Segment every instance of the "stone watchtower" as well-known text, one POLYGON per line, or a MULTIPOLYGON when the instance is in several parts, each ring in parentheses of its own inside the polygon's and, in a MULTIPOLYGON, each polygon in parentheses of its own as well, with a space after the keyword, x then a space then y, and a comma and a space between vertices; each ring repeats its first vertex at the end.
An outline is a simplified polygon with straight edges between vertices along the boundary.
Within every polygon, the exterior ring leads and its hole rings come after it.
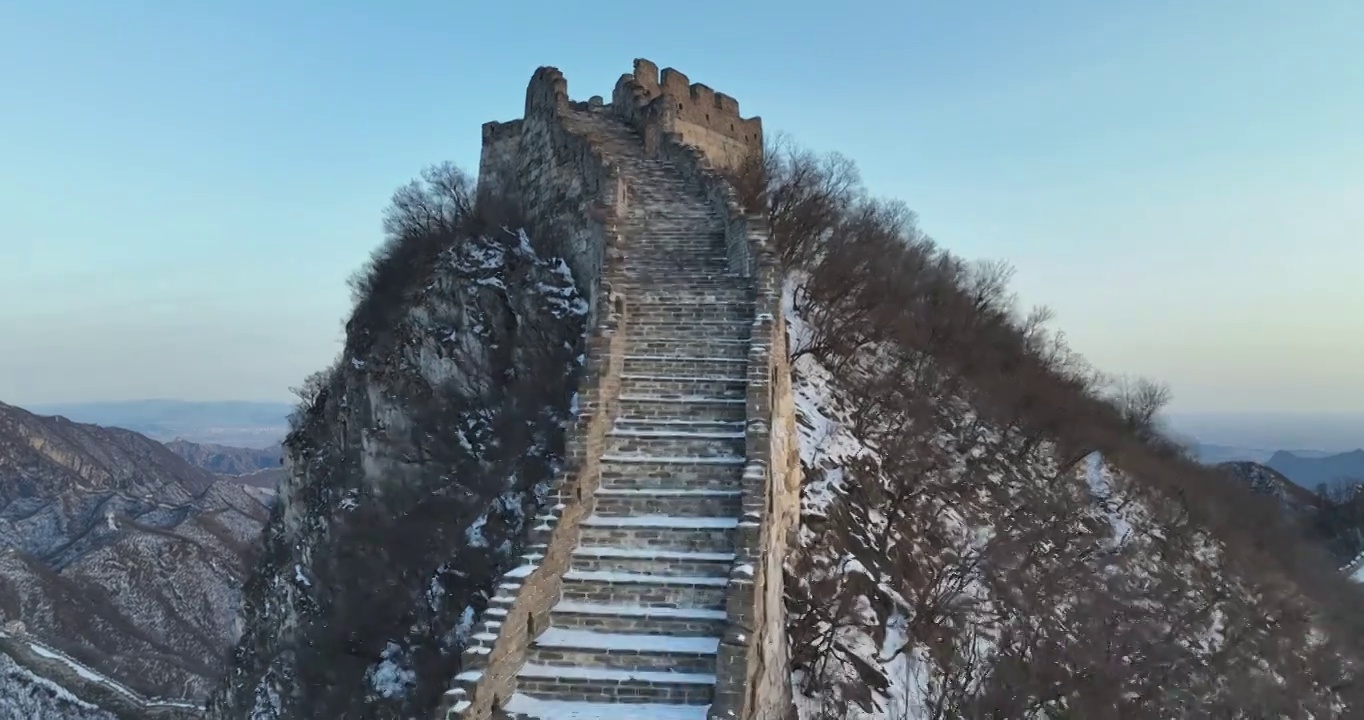
POLYGON ((745 214, 724 174, 763 153, 761 119, 740 117, 738 101, 643 59, 616 83, 610 101, 572 102, 560 71, 541 67, 528 85, 524 119, 484 125, 478 201, 515 203, 538 239, 564 258, 591 299, 591 325, 577 421, 568 433, 565 469, 556 479, 548 513, 538 519, 522 564, 501 577, 438 716, 444 720, 615 718, 695 720, 782 720, 791 706, 783 602, 783 557, 789 533, 798 519, 799 467, 778 272, 764 217, 745 214))
POLYGON ((624 76, 613 94, 613 107, 639 106, 642 116, 635 121, 643 128, 646 153, 657 153, 660 141, 669 133, 675 133, 681 143, 696 148, 717 170, 737 169, 750 155, 762 156, 763 136, 761 118, 740 118, 738 101, 703 84, 691 84, 687 76, 671 68, 664 69, 661 73, 652 61, 636 59, 633 74, 624 76))

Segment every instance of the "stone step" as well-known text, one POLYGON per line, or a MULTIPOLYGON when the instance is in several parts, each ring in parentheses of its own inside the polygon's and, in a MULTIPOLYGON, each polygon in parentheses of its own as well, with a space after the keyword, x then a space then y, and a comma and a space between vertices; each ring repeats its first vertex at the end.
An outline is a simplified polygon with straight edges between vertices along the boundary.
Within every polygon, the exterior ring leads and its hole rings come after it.
POLYGON ((657 576, 704 577, 724 578, 729 575, 735 554, 727 552, 671 552, 632 548, 621 548, 609 546, 581 546, 574 551, 571 568, 582 571, 607 571, 657 576))
POLYGON ((646 271, 684 272, 684 275, 664 275, 673 279, 680 277, 711 277, 722 276, 729 272, 729 262, 726 258, 712 259, 703 259, 698 252, 690 249, 660 246, 647 253, 636 254, 627 252, 621 260, 621 266, 626 272, 627 277, 634 272, 646 271))
POLYGON ((746 458, 734 458, 727 462, 719 462, 712 458, 659 458, 613 455, 604 455, 600 467, 600 487, 628 489, 661 488, 682 489, 731 489, 741 481, 746 458))
POLYGON ((662 514, 691 517, 713 517, 738 516, 741 512, 740 494, 737 484, 734 489, 722 488, 599 488, 595 493, 594 507, 596 514, 607 516, 662 514))
POLYGON ((621 382, 620 391, 622 395, 658 397, 663 398, 701 397, 722 398, 746 398, 747 388, 747 377, 734 377, 689 375, 677 372, 658 374, 628 373, 623 372, 620 377, 621 382))
POLYGON ((522 693, 515 693, 505 706, 504 711, 511 720, 706 720, 709 704, 665 704, 643 703, 628 705, 629 711, 624 713, 621 705, 611 702, 555 701, 536 699, 522 693))
POLYGON ((755 294, 746 281, 727 283, 721 286, 714 285, 699 287, 681 283, 661 284, 643 284, 626 280, 619 282, 619 287, 633 307, 636 304, 657 302, 732 303, 753 303, 755 294))
POLYGON ((658 714, 649 710, 649 715, 621 715, 622 712, 646 712, 651 703, 667 703, 690 708, 682 703, 702 704, 712 702, 715 683, 713 672, 688 673, 671 671, 643 671, 610 669, 595 667, 574 667, 529 663, 523 666, 517 677, 517 694, 534 699, 534 703, 518 703, 515 695, 506 708, 509 713, 520 705, 530 716, 544 720, 578 720, 582 718, 621 720, 628 717, 655 718, 658 714), (602 703, 596 714, 584 715, 581 709, 570 710, 590 703, 602 703))
POLYGON ((728 303, 710 302, 692 302, 669 300, 649 300, 632 304, 630 308, 630 319, 651 322, 668 321, 677 322, 701 320, 706 321, 746 321, 751 323, 755 318, 755 310, 752 302, 732 302, 728 303))
POLYGON ((629 326, 629 338, 637 343, 663 339, 688 341, 713 339, 717 340, 746 341, 751 340, 752 328, 752 321, 747 320, 733 321, 668 322, 637 323, 631 319, 629 326))
POLYGON ((675 337, 639 336, 630 331, 626 341, 628 355, 642 355, 660 357, 676 357, 697 356, 701 357, 746 360, 751 344, 751 340, 717 337, 702 338, 694 337, 675 337))
POLYGON ((671 267, 649 267, 637 269, 625 266, 620 273, 623 279, 647 283, 653 283, 669 280, 685 282, 695 288, 718 288, 730 285, 734 281, 731 277, 717 269, 704 269, 688 267, 683 268, 671 267))
POLYGON ((634 430, 628 428, 611 430, 607 436, 606 449, 607 454, 643 454, 672 457, 729 457, 742 456, 745 451, 745 436, 743 432, 725 431, 714 432, 634 430))
POLYGON ((683 274, 654 274, 642 275, 638 273, 631 273, 627 270, 621 280, 622 287, 632 287, 650 286, 646 288, 661 293, 668 293, 678 291, 687 291, 710 290, 724 290, 745 288, 747 280, 731 273, 683 274))
POLYGON ((671 374, 717 378, 745 378, 747 370, 747 358, 695 357, 660 355, 626 355, 622 369, 623 374, 656 375, 666 375, 671 374))
POLYGON ((580 523, 580 544, 587 545, 684 552, 732 552, 734 531, 738 523, 738 517, 691 517, 663 515, 608 516, 593 514, 580 523))
POLYGON ((746 402, 741 398, 721 398, 707 397, 665 398, 647 395, 622 394, 619 398, 620 414, 627 417, 652 420, 663 419, 733 422, 746 420, 746 402))
POLYGON ((654 635, 637 635, 557 628, 550 626, 531 643, 526 660, 528 664, 583 668, 599 668, 620 670, 669 671, 704 674, 714 671, 719 639, 715 637, 677 637, 667 638, 654 635))
POLYGON ((662 419, 646 419, 627 416, 618 416, 613 423, 613 428, 618 429, 637 431, 653 431, 740 432, 744 431, 745 425, 743 421, 678 420, 662 419))
POLYGON ((656 634, 682 636, 722 636, 727 620, 725 611, 713 609, 664 608, 560 601, 552 610, 551 626, 569 629, 598 630, 638 634, 656 634))
POLYGON ((699 576, 670 576, 604 571, 585 571, 569 569, 563 577, 561 602, 608 604, 658 608, 682 608, 720 610, 724 608, 728 579, 699 576))

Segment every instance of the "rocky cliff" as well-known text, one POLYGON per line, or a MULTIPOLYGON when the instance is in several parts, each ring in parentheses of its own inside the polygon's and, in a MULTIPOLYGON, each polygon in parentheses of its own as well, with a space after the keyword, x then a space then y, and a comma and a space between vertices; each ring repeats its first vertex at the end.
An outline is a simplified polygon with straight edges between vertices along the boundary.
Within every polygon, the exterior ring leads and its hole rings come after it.
POLYGON ((563 428, 573 412, 587 304, 552 239, 526 232, 515 220, 516 207, 474 210, 471 181, 447 165, 397 193, 386 221, 388 240, 356 280, 357 305, 347 325, 346 349, 334 367, 311 378, 285 445, 288 472, 264 536, 263 558, 245 595, 244 633, 230 674, 210 706, 212 718, 408 718, 428 714, 442 693, 496 578, 520 549, 563 450, 563 428))

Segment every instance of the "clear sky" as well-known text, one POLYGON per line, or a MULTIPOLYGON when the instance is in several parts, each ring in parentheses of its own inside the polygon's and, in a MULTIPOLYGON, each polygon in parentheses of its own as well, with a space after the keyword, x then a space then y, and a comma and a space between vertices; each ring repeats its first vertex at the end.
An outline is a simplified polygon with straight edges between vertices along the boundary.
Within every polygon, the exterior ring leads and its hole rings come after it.
POLYGON ((1152 375, 1172 383, 1180 410, 1364 410, 1364 2, 1223 0, 898 2, 698 1, 688 3, 360 1, 0 0, 0 401, 23 403, 159 398, 271 400, 335 356, 349 302, 345 280, 380 239, 379 216, 392 190, 432 162, 449 159, 476 171, 481 122, 519 117, 528 77, 542 63, 562 68, 575 98, 604 94, 639 55, 739 98, 743 112, 815 150, 838 150, 856 160, 873 190, 908 201, 929 233, 963 256, 1005 258, 1019 268, 1016 287, 1026 301, 1053 305, 1073 345, 1104 369, 1152 375))

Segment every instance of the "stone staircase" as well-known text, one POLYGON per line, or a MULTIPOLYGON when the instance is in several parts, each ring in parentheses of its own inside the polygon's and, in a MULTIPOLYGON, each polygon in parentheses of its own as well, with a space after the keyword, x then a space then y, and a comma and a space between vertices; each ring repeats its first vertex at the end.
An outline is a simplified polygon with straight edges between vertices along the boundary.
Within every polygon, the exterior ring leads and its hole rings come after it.
POLYGON ((666 162, 646 157, 639 134, 605 110, 574 108, 564 120, 571 132, 591 138, 619 171, 629 190, 628 214, 621 227, 625 256, 619 279, 630 306, 618 407, 600 461, 600 482, 547 626, 531 642, 516 681, 517 691, 502 708, 509 717, 549 720, 703 720, 715 693, 717 652, 726 624, 726 592, 735 555, 734 534, 740 520, 741 478, 745 463, 746 376, 755 301, 750 281, 728 271, 723 218, 666 162))

